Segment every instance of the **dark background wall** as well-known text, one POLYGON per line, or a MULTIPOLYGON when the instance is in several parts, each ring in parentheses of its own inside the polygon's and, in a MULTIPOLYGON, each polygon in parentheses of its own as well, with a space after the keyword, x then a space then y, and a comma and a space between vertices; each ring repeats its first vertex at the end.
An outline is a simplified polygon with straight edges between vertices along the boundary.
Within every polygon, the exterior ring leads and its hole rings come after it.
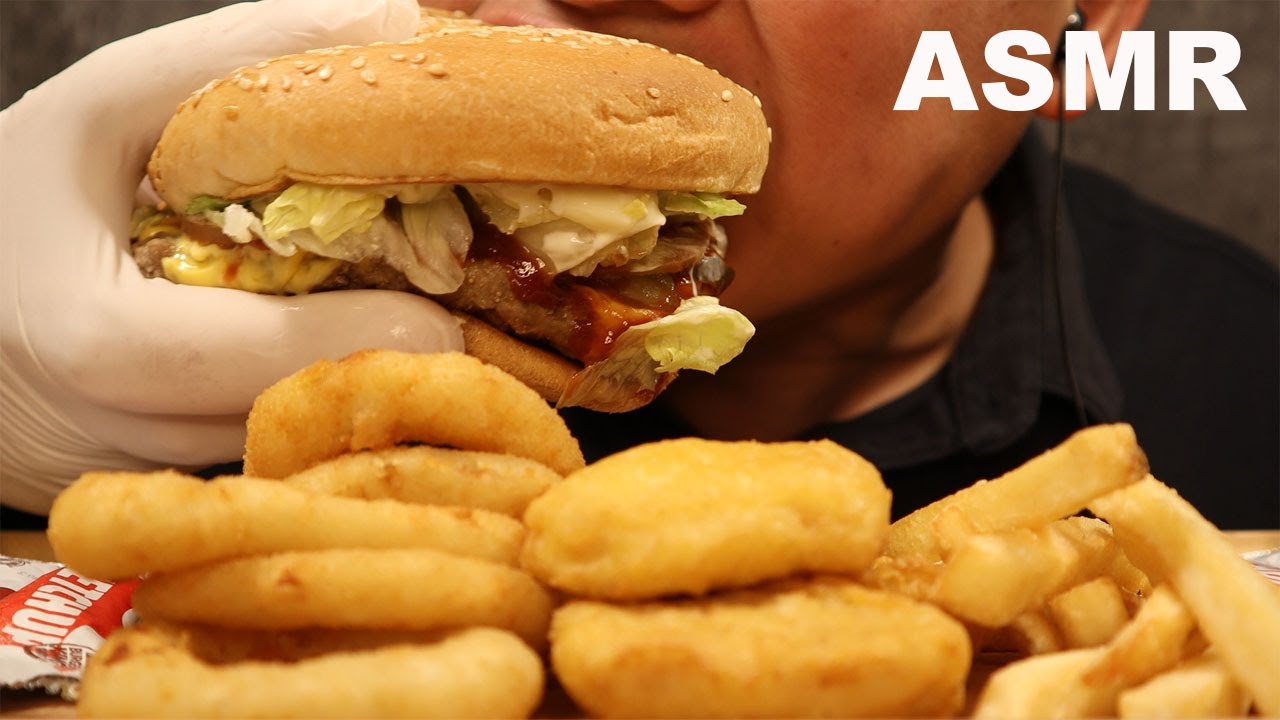
MULTIPOLYGON (((1068 126, 1068 157, 1099 167, 1129 183, 1149 198, 1237 237, 1274 262, 1280 262, 1280 0, 1153 0, 1144 28, 1157 31, 1157 110, 1148 112, 1128 110, 1091 113, 1068 126), (1164 30, 1226 30, 1242 44, 1242 61, 1231 77, 1247 107, 1247 112, 1217 112, 1203 88, 1198 89, 1195 112, 1166 111, 1167 43, 1164 30)), ((102 44, 145 28, 229 4, 219 0, 0 0, 0 107, 7 107, 27 90, 102 44)), ((1039 123, 1052 138, 1052 125, 1039 123)))

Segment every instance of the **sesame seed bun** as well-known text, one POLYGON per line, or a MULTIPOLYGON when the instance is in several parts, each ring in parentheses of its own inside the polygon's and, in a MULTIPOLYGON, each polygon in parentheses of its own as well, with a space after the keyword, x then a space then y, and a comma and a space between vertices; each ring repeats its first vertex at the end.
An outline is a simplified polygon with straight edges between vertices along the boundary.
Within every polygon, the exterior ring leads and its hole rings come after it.
POLYGON ((166 129, 148 165, 152 183, 162 198, 179 211, 198 195, 240 199, 281 189, 295 181, 351 185, 400 183, 533 182, 604 185, 641 189, 745 193, 757 192, 767 162, 769 134, 758 100, 748 91, 695 60, 637 41, 573 30, 444 23, 403 43, 327 49, 273 59, 212 82, 183 103, 166 129))

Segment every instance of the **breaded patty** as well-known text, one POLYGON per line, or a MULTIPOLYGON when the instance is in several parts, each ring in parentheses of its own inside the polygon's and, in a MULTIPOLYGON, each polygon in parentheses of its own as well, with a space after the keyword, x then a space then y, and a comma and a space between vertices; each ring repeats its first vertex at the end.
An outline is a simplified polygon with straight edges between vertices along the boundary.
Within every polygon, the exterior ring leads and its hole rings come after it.
POLYGON ((575 595, 600 599, 632 600, 741 587, 802 572, 854 575, 867 567, 880 550, 889 526, 890 494, 874 466, 856 454, 829 441, 769 443, 679 439, 640 446, 606 458, 572 474, 529 505, 524 518, 530 532, 522 556, 523 566, 544 582, 575 595))
POLYGON ((933 606, 843 580, 820 580, 728 593, 697 600, 620 605, 589 601, 574 601, 557 610, 551 626, 551 658, 556 675, 574 701, 592 717, 879 717, 944 716, 960 709, 972 653, 969 636, 961 624, 933 606))

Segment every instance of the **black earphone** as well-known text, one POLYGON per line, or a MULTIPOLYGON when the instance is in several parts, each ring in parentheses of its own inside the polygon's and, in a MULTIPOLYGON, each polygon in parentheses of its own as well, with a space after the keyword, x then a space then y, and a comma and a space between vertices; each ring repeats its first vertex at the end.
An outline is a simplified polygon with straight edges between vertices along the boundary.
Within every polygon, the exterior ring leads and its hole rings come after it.
POLYGON ((1087 18, 1083 11, 1077 7, 1067 18, 1066 24, 1063 29, 1054 61, 1060 65, 1065 59, 1066 53, 1066 33, 1070 31, 1076 31, 1083 30, 1085 26, 1087 18))
POLYGON ((1065 97, 1064 64, 1067 32, 1082 30, 1086 22, 1086 15, 1077 7, 1068 17, 1062 33, 1055 58, 1055 69, 1058 83, 1057 116, 1057 140, 1055 153, 1056 173, 1053 202, 1052 224, 1045 258, 1047 274, 1054 286, 1054 296, 1057 301, 1057 321, 1063 362, 1069 381, 1078 422, 1081 428, 1089 426, 1088 419, 1079 387, 1067 339, 1066 325, 1059 256, 1059 235, 1062 222, 1062 204, 1065 134, 1065 97))

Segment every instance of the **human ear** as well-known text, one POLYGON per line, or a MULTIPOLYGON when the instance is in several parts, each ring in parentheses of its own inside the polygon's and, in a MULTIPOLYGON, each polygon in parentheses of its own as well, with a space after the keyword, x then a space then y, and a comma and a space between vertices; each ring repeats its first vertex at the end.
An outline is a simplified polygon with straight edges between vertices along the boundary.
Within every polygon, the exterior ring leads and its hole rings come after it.
MULTIPOLYGON (((1078 0, 1076 6, 1086 19, 1083 30, 1097 32, 1108 66, 1112 67, 1123 32, 1138 29, 1148 8, 1149 0, 1078 0)), ((1048 101, 1035 111, 1038 116, 1056 121, 1062 100, 1063 86, 1060 73, 1055 72, 1053 90, 1048 101)), ((1096 92, 1091 74, 1085 76, 1086 96, 1086 108, 1092 106, 1096 98, 1096 92)), ((1062 117, 1071 120, 1087 112, 1083 110, 1065 110, 1062 117)), ((1067 27, 1067 18, 1063 17, 1063 25, 1067 27)), ((1059 58, 1054 63, 1065 62, 1059 58)))

